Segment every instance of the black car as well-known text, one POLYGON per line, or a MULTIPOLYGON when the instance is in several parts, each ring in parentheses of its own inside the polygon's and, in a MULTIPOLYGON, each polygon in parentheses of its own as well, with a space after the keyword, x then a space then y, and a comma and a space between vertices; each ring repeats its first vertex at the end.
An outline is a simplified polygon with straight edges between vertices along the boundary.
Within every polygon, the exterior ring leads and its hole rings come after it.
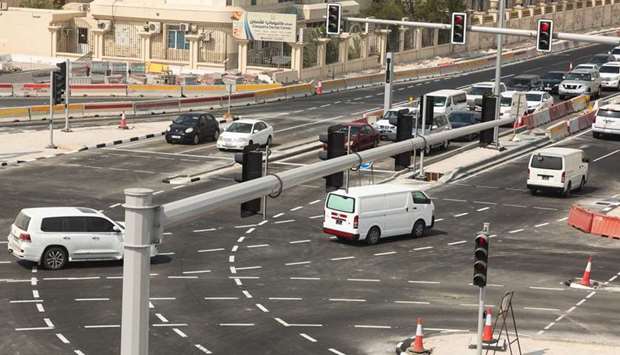
POLYGON ((214 141, 218 139, 220 132, 219 124, 213 115, 206 113, 201 113, 194 112, 190 113, 184 113, 172 121, 172 123, 166 131, 165 138, 167 143, 187 143, 198 144, 206 139, 210 139, 214 141))
POLYGON ((606 53, 600 53, 602 54, 598 54, 594 55, 588 63, 596 64, 599 68, 604 64, 608 62, 615 61, 615 57, 613 55, 606 53))
POLYGON ((561 71, 552 71, 543 75, 542 80, 543 90, 549 92, 553 94, 558 94, 559 84, 564 80, 566 73, 561 71))
POLYGON ((542 83, 541 79, 539 75, 531 74, 521 74, 513 77, 510 83, 509 88, 510 88, 516 91, 533 91, 542 89, 542 83))
MULTIPOLYGON (((447 116, 453 129, 455 129, 479 123, 481 122, 481 112, 466 110, 462 111, 456 111, 452 112, 447 116)), ((472 141, 478 137, 478 133, 472 133, 472 134, 454 139, 456 141, 472 141)))

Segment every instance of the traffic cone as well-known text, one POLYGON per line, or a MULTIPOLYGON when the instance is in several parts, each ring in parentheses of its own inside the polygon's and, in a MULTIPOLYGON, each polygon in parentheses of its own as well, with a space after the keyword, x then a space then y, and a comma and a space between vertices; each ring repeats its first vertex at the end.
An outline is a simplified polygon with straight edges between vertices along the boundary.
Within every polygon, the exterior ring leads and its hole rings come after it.
POLYGON ((588 260, 587 265, 582 278, 581 281, 581 285, 588 287, 590 287, 592 286, 590 277, 591 271, 591 267, 592 257, 590 256, 588 260))
POLYGON ((316 85, 316 95, 322 95, 323 91, 323 88, 322 81, 319 80, 316 85))
POLYGON ((417 354, 423 354, 428 352, 428 351, 424 349, 423 342, 423 333, 422 322, 421 318, 417 318, 417 324, 416 333, 414 341, 411 345, 410 351, 417 354))
POLYGON ((123 112, 121 115, 120 123, 119 124, 118 128, 123 129, 129 129, 129 128, 127 124, 125 113, 123 112))
POLYGON ((482 336, 482 341, 486 343, 493 343, 493 339, 492 318, 492 308, 488 307, 486 312, 485 323, 482 336))

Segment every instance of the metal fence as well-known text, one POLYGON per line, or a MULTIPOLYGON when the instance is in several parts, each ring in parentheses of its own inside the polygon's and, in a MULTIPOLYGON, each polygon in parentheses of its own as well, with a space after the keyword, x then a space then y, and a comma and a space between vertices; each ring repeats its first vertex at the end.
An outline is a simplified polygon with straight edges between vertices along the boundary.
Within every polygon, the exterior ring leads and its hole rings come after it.
POLYGON ((103 35, 103 52, 104 56, 122 57, 131 58, 141 58, 141 40, 138 33, 143 28, 144 24, 142 23, 115 23, 111 30, 103 35))
POLYGON ((291 47, 287 43, 279 42, 251 41, 248 45, 248 65, 253 66, 275 67, 279 68, 284 67, 290 67, 291 59, 291 47))

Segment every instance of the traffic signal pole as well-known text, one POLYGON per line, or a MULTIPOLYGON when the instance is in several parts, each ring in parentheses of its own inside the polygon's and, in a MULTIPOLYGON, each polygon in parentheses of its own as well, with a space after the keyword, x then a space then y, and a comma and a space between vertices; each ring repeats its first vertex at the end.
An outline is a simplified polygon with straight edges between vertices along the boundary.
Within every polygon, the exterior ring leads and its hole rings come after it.
POLYGON ((482 355, 482 336, 484 324, 484 311, 486 291, 486 287, 479 287, 478 315, 477 336, 476 347, 477 351, 477 355, 482 355))
POLYGON ((478 355, 482 355, 482 336, 484 323, 484 319, 483 319, 486 294, 487 275, 488 267, 489 231, 490 223, 484 223, 482 231, 478 233, 475 239, 475 245, 474 258, 475 262, 474 267, 474 277, 473 284, 479 287, 478 310, 478 319, 477 334, 476 347, 478 355), (476 265, 480 263, 485 266, 479 271, 476 265))
POLYGON ((66 71, 65 94, 65 102, 64 106, 65 122, 65 127, 62 132, 71 132, 69 120, 69 107, 70 85, 70 77, 71 73, 70 64, 70 60, 66 59, 66 71))
MULTIPOLYGON (((503 35, 500 33, 497 34, 496 43, 497 46, 496 55, 495 82, 494 91, 497 100, 495 110, 495 120, 498 120, 500 115, 500 110, 501 90, 500 92, 501 76, 502 55, 503 47, 503 35)), ((497 26, 500 31, 504 28, 505 14, 505 0, 499 0, 498 18, 498 26, 497 26)), ((501 150, 499 139, 499 127, 495 127, 493 133, 493 144, 496 148, 501 150)))
POLYGON ((54 145, 53 137, 54 133, 53 132, 53 126, 54 104, 54 99, 53 95, 54 89, 53 90, 54 81, 53 79, 54 75, 54 71, 50 71, 50 83, 49 94, 50 98, 49 107, 49 124, 50 138, 50 142, 48 146, 46 148, 50 149, 54 149, 58 148, 54 145))

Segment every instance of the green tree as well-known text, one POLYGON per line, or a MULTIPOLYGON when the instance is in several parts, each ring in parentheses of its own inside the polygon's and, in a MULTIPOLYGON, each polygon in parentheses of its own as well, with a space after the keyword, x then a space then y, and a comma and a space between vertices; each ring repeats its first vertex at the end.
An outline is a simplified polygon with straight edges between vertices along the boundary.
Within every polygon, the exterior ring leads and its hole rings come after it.
POLYGON ((406 16, 405 9, 401 0, 373 0, 369 8, 364 11, 364 16, 373 16, 379 19, 399 20, 406 16))
POLYGON ((464 11, 466 8, 465 4, 463 0, 403 0, 403 4, 406 14, 410 19, 428 22, 441 22, 446 23, 450 21, 451 13, 456 12, 464 11))
POLYGON ((30 8, 49 9, 60 9, 65 4, 65 0, 22 0, 20 3, 20 7, 30 8))

